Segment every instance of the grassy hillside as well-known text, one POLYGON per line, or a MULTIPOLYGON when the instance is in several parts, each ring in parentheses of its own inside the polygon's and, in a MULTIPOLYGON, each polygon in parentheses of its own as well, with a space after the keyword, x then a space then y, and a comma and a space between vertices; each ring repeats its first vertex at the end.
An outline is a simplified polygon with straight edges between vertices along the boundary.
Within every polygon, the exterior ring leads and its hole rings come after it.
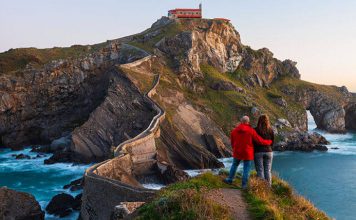
POLYGON ((26 65, 30 63, 36 66, 40 66, 54 60, 69 58, 74 58, 80 56, 84 54, 90 53, 95 51, 102 47, 105 44, 97 44, 90 46, 74 45, 70 47, 59 47, 44 49, 31 48, 27 48, 11 49, 3 53, 0 53, 0 73, 6 73, 21 69, 23 69, 26 65))
MULTIPOLYGON (((212 190, 226 188, 241 190, 239 186, 241 180, 238 178, 233 185, 227 185, 222 182, 224 175, 214 175, 211 173, 206 173, 184 182, 180 182, 169 186, 161 190, 158 194, 156 199, 139 209, 137 219, 193 219, 214 219, 219 220, 232 219, 231 214, 225 206, 221 206, 217 202, 207 198, 207 194, 212 190)), ((316 208, 308 201, 302 197, 294 193, 293 189, 284 181, 274 176, 273 181, 272 188, 268 188, 266 184, 255 177, 257 176, 252 176, 248 190, 243 191, 243 199, 248 203, 248 210, 252 219, 264 220, 269 219, 321 219, 330 219, 326 214, 316 208)))

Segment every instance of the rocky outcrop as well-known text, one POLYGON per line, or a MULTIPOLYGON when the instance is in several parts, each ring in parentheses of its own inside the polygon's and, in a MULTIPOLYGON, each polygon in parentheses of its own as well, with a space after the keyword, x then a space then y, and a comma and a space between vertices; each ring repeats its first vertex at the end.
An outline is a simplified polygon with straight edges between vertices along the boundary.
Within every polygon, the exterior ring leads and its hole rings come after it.
POLYGON ((70 215, 73 211, 74 210, 80 210, 81 200, 81 195, 79 195, 75 198, 68 194, 62 193, 53 197, 49 203, 46 208, 46 211, 50 214, 58 216, 61 218, 70 215))
POLYGON ((325 86, 324 90, 316 88, 315 86, 309 85, 310 86, 296 87, 286 87, 282 88, 282 92, 294 98, 296 102, 301 103, 305 109, 310 110, 319 129, 325 130, 329 132, 336 133, 342 133, 346 131, 346 123, 345 119, 346 115, 345 108, 351 95, 347 92, 339 92, 337 87, 329 87, 325 86))
POLYGON ((187 173, 182 170, 179 169, 173 165, 169 164, 168 163, 163 161, 161 163, 160 160, 157 164, 159 172, 159 177, 161 181, 165 184, 170 184, 181 181, 187 180, 189 177, 187 173))
POLYGON ((15 219, 18 220, 43 220, 45 215, 40 206, 33 196, 27 193, 19 192, 9 189, 5 187, 0 187, 0 219, 9 220, 15 219))
POLYGON ((221 162, 219 162, 215 156, 204 147, 188 143, 185 139, 179 138, 178 133, 167 121, 164 121, 161 126, 160 145, 158 146, 159 156, 163 158, 162 160, 174 165, 181 169, 195 169, 216 168, 220 168, 224 166, 221 162))
POLYGON ((305 132, 280 132, 281 139, 282 140, 273 146, 273 150, 278 151, 301 151, 308 152, 316 150, 321 151, 326 151, 329 149, 324 145, 329 145, 330 143, 321 135, 315 132, 311 133, 305 132))
POLYGON ((248 72, 248 76, 244 76, 242 80, 246 81, 249 85, 254 86, 261 86, 259 87, 268 86, 272 82, 277 79, 283 76, 288 76, 296 78, 300 78, 299 70, 295 67, 297 63, 290 60, 280 61, 274 57, 272 52, 266 48, 261 49, 256 51, 245 45, 242 54, 243 59, 242 59, 240 67, 248 72))
POLYGON ((180 81, 187 86, 195 91, 201 92, 203 88, 193 82, 203 77, 200 66, 206 64, 213 66, 222 73, 236 71, 238 68, 246 70, 247 74, 244 80, 254 86, 267 86, 278 77, 285 76, 300 78, 300 74, 296 66, 296 62, 289 60, 281 61, 277 60, 269 50, 265 48, 255 51, 241 43, 240 35, 230 23, 213 20, 177 20, 176 23, 167 25, 174 25, 183 26, 182 31, 178 34, 174 36, 164 38, 156 44, 156 47, 168 57, 173 60, 174 65, 178 73, 180 81))
POLYGON ((122 76, 119 75, 120 73, 114 71, 113 74, 117 76, 113 78, 106 97, 96 110, 92 112, 88 120, 81 126, 75 129, 72 135, 72 143, 71 150, 82 157, 84 161, 97 161, 114 156, 112 146, 117 146, 124 141, 139 134, 144 128, 148 126, 154 116, 154 112, 152 108, 130 81, 122 76))
POLYGON ((96 109, 102 102, 105 99, 112 75, 111 68, 116 64, 131 62, 148 55, 147 53, 128 45, 116 42, 109 43, 105 48, 97 52, 78 59, 70 59, 53 61, 40 68, 30 65, 26 68, 13 73, 5 74, 0 75, 0 134, 1 144, 10 147, 18 149, 24 145, 41 144, 47 144, 53 140, 65 136, 65 132, 71 131, 76 127, 86 121, 92 111, 96 109))

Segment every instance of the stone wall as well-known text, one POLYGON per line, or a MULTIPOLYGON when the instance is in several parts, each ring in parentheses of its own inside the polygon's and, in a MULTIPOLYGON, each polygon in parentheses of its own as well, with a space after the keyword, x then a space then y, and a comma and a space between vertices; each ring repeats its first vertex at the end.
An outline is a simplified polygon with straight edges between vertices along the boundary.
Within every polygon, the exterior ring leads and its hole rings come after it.
MULTIPOLYGON (((160 122, 164 121, 165 113, 150 97, 154 94, 160 78, 158 75, 155 80, 153 88, 145 95, 145 99, 152 104, 152 108, 156 110, 157 114, 152 120, 147 129, 135 137, 120 144, 115 150, 115 158, 95 165, 89 168, 85 173, 84 178, 85 184, 83 192, 81 214, 81 218, 85 220, 98 219, 111 219, 114 213, 114 209, 122 202, 144 202, 150 200, 154 195, 156 191, 143 188, 139 182, 135 178, 135 176, 150 174, 156 169, 156 145, 155 140, 160 134, 159 128, 160 122)), ((137 61, 137 66, 143 61, 137 61)), ((134 67, 135 62, 129 66, 134 67)))

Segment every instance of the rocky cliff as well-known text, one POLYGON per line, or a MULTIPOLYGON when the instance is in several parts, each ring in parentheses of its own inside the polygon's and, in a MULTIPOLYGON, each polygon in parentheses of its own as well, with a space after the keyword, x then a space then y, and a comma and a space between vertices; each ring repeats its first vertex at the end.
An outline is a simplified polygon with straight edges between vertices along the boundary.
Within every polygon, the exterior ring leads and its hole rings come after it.
POLYGON ((180 20, 173 24, 168 25, 175 25, 182 30, 180 33, 171 37, 164 37, 154 46, 171 59, 182 83, 188 86, 195 91, 202 91, 205 89, 194 83, 194 80, 204 77, 201 70, 201 64, 207 64, 213 66, 221 73, 234 72, 240 67, 245 69, 250 74, 248 81, 254 84, 267 85, 276 79, 281 76, 287 75, 298 78, 300 77, 299 72, 295 67, 296 63, 290 60, 286 60, 282 62, 274 58, 272 53, 266 48, 256 51, 247 46, 244 46, 241 42, 240 36, 231 23, 223 21, 213 20, 180 20))
MULTIPOLYGON (((345 87, 326 86, 318 85, 301 81, 299 72, 294 61, 288 60, 281 61, 273 57, 273 53, 266 49, 254 50, 241 43, 240 35, 229 22, 218 20, 181 20, 171 21, 163 18, 154 24, 152 28, 134 37, 130 44, 145 48, 166 60, 168 65, 177 76, 181 85, 195 93, 208 94, 208 99, 215 99, 218 94, 209 94, 211 89, 216 91, 220 96, 224 96, 233 102, 224 104, 236 105, 238 114, 250 114, 252 109, 257 109, 261 112, 269 113, 276 120, 281 117, 287 119, 296 130, 307 130, 307 122, 305 110, 310 110, 319 128, 332 132, 345 132, 350 122, 349 118, 350 112, 346 118, 346 109, 351 95, 345 87)), ((215 109, 206 109, 211 110, 217 113, 215 109)))
POLYGON ((21 69, 1 75, 0 86, 0 133, 1 145, 3 145, 15 148, 20 148, 25 145, 50 143, 53 140, 61 137, 86 121, 91 113, 98 107, 105 98, 108 92, 108 88, 113 77, 112 70, 114 64, 124 63, 133 61, 147 55, 147 53, 141 50, 134 50, 131 46, 117 43, 109 43, 107 47, 94 54, 90 54, 82 58, 76 59, 69 59, 53 61, 40 67, 33 66, 29 64, 23 69, 21 69))

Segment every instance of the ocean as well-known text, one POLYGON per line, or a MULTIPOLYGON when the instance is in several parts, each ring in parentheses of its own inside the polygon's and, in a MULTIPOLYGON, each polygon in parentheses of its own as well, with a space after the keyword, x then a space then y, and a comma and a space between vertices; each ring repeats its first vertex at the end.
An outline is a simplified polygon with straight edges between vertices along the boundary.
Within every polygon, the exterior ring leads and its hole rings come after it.
MULTIPOLYGON (((81 192, 72 192, 63 189, 63 186, 70 183, 70 182, 83 176, 84 172, 88 165, 76 165, 60 163, 51 165, 44 165, 44 160, 52 156, 49 154, 42 158, 17 160, 11 155, 15 154, 19 154, 23 153, 32 157, 36 157, 37 153, 30 152, 31 148, 27 148, 21 151, 12 151, 9 149, 0 149, 0 187, 3 186, 19 191, 31 193, 40 204, 43 210, 45 210, 45 208, 53 196, 63 192, 75 196, 81 192)), ((77 219, 79 213, 77 212, 65 218, 60 218, 66 220, 77 219)), ((60 219, 46 214, 46 219, 51 220, 60 219)))
MULTIPOLYGON (((339 220, 356 220, 356 216, 354 213, 356 206, 356 134, 349 133, 344 135, 330 134, 316 130, 316 126, 312 116, 308 113, 309 125, 310 131, 317 131, 326 137, 332 144, 327 147, 332 148, 340 148, 338 149, 331 149, 327 152, 314 152, 310 153, 294 152, 274 153, 273 170, 282 178, 287 181, 295 188, 296 192, 304 196, 311 201, 320 209, 324 211, 330 216, 339 220)), ((30 147, 22 151, 16 152, 5 149, 0 149, 0 186, 6 186, 9 188, 30 193, 34 195, 44 209, 53 196, 62 192, 70 193, 75 196, 78 192, 73 193, 67 190, 61 188, 72 181, 81 177, 88 165, 57 164, 51 165, 44 165, 43 161, 51 156, 49 155, 43 158, 33 159, 17 160, 11 155, 23 153, 34 157, 38 154, 30 152, 30 147)), ((159 189, 164 186, 159 184, 146 184, 147 188, 159 189)), ((226 158, 221 160, 228 169, 231 164, 231 158, 226 158)), ((187 172, 192 176, 196 176, 204 170, 191 170, 187 172)), ((78 213, 73 213, 64 220, 77 219, 78 213)), ((54 216, 46 215, 46 219, 53 220, 58 219, 54 216)))
POLYGON ((275 153, 275 157, 273 162, 273 170, 282 178, 290 183, 298 193, 304 196, 314 203, 318 208, 324 211, 330 216, 338 220, 356 220, 355 209, 356 211, 356 134, 352 133, 344 134, 330 134, 316 130, 316 126, 313 118, 308 112, 308 118, 309 130, 318 132, 325 136, 331 143, 328 147, 328 152, 314 152, 310 153, 292 152, 275 153), (340 148, 338 149, 330 149, 332 148, 340 148))

